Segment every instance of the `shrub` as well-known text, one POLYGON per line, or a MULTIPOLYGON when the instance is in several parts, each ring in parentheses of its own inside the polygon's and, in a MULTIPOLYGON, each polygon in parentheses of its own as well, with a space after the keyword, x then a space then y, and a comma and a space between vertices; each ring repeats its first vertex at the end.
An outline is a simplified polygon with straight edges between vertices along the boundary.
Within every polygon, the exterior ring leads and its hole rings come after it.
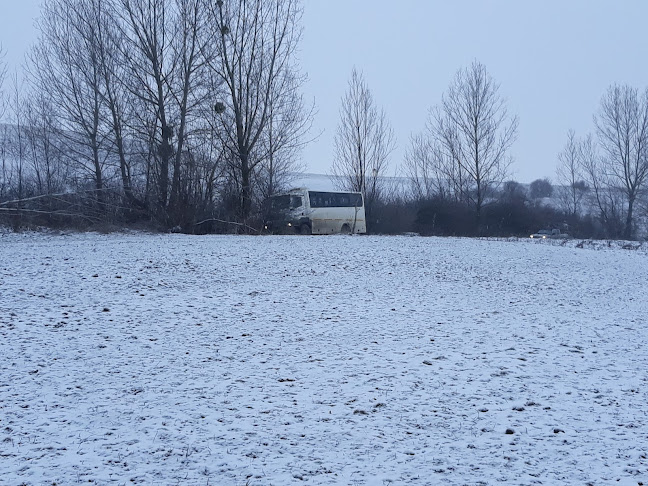
POLYGON ((531 199, 538 199, 546 197, 551 197, 553 193, 553 187, 549 179, 545 178, 546 179, 538 179, 532 182, 529 187, 529 191, 531 199))

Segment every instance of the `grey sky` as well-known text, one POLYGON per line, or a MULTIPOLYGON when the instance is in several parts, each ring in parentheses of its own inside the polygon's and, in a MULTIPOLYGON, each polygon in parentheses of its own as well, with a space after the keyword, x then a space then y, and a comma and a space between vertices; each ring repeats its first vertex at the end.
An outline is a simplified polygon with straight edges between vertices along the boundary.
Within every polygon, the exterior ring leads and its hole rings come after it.
MULTIPOLYGON (((642 89, 648 85, 648 65, 645 58, 648 36, 645 32, 648 4, 645 0, 400 0, 305 0, 304 36, 299 62, 310 77, 305 89, 306 99, 316 101, 317 111, 313 134, 324 132, 303 153, 309 172, 329 172, 333 155, 333 140, 339 117, 340 100, 345 92, 353 65, 362 71, 378 105, 384 108, 396 133, 398 148, 392 158, 392 172, 401 163, 410 135, 423 129, 429 107, 437 103, 458 69, 478 59, 501 85, 501 94, 508 99, 509 112, 519 115, 519 137, 512 150, 514 179, 529 182, 540 177, 554 177, 557 155, 565 143, 567 130, 573 128, 581 135, 592 129, 592 117, 606 88, 613 83, 629 84, 642 89)), ((0 41, 7 51, 12 67, 19 63, 26 48, 34 39, 33 19, 38 13, 38 0, 2 1, 3 14, 0 18, 0 41)))

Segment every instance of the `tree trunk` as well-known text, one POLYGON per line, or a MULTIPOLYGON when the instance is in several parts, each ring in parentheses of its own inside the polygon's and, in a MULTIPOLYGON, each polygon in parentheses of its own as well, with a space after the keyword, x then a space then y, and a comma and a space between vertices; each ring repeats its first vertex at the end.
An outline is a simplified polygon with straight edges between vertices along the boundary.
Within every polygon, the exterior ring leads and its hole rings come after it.
POLYGON ((97 201, 99 204, 102 211, 104 208, 103 180, 101 168, 99 149, 96 142, 93 140, 92 146, 93 156, 93 161, 95 180, 95 188, 97 192, 97 201))
POLYGON ((240 153, 241 167, 241 182, 240 205, 240 210, 241 222, 246 222, 250 215, 251 211, 251 171, 249 165, 249 157, 247 153, 240 153))
POLYGON ((628 203, 628 207, 625 225, 624 232, 624 238, 627 240, 631 240, 633 236, 633 213, 635 198, 634 194, 629 197, 628 203))
POLYGON ((162 133, 162 140, 159 148, 160 166, 160 170, 158 186, 159 193, 158 196, 158 203, 159 209, 162 213, 166 213, 168 200, 169 174, 169 160, 172 152, 172 148, 169 142, 169 129, 164 122, 161 129, 162 133))

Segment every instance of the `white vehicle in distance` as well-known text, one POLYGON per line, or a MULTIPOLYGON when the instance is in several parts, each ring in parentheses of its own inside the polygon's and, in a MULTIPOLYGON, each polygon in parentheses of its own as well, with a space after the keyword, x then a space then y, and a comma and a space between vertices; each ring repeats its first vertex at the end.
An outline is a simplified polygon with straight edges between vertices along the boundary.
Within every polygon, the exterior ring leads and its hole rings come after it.
POLYGON ((305 188, 297 188, 284 193, 275 194, 269 198, 267 210, 267 217, 263 227, 268 231, 274 233, 321 234, 334 234, 338 233, 355 234, 366 234, 366 223, 364 203, 362 194, 357 192, 336 192, 312 191, 305 188))
POLYGON ((567 234, 561 233, 559 229, 542 229, 535 233, 530 235, 530 238, 535 239, 565 239, 569 237, 567 234))

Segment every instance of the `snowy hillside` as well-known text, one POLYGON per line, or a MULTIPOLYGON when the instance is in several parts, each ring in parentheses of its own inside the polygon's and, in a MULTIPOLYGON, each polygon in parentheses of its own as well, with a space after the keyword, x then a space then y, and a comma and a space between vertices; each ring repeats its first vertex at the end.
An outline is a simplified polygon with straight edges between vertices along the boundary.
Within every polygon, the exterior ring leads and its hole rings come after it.
MULTIPOLYGON (((295 173, 290 176, 291 182, 289 187, 305 187, 312 190, 325 191, 337 191, 342 190, 347 184, 342 178, 326 174, 306 173, 295 173)), ((409 180, 403 177, 386 176, 378 178, 384 186, 389 188, 400 187, 404 188, 409 186, 409 180)))
POLYGON ((564 245, 535 241, 498 241, 404 237, 261 237, 158 235, 4 235, 0 242, 0 485, 126 484, 235 485, 338 484, 347 485, 648 484, 648 304, 645 293, 648 252, 602 245, 564 245))

